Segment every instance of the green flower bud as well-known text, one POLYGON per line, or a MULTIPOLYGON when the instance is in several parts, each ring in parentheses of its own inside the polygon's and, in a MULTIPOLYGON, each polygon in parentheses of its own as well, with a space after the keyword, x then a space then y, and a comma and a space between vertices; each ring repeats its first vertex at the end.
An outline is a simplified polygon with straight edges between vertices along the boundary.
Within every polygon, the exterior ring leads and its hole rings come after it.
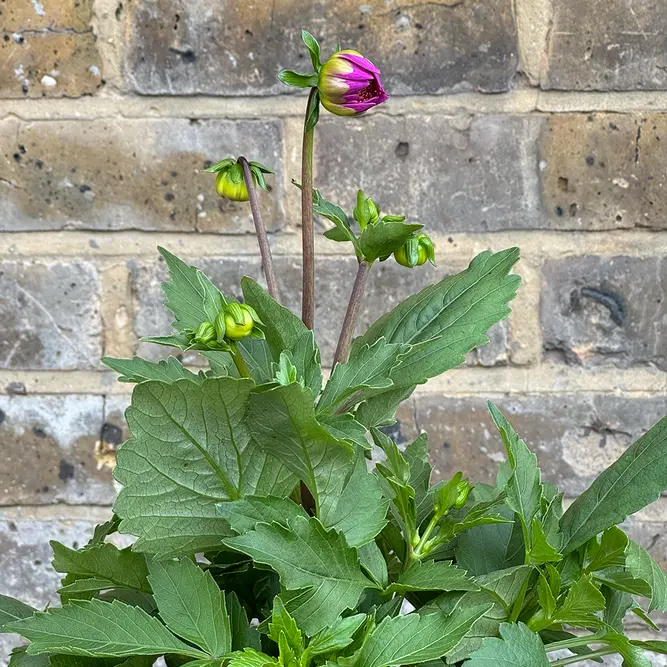
POLYGON ((367 201, 369 209, 370 216, 369 217, 368 223, 372 225, 378 222, 379 218, 379 210, 377 206, 374 201, 370 198, 368 198, 367 201))
POLYGON ((250 305, 233 302, 228 304, 224 308, 216 317, 214 327, 216 341, 222 345, 226 339, 230 341, 237 341, 255 334, 255 325, 263 325, 255 310, 250 305))
POLYGON ((240 202, 248 201, 249 196, 247 188, 243 179, 243 173, 240 165, 236 164, 228 169, 218 172, 216 179, 216 190, 219 196, 233 201, 240 202))
POLYGON ((455 504, 458 498, 459 492, 459 485, 461 484, 462 472, 457 472, 449 481, 439 488, 437 493, 434 498, 434 512, 441 517, 445 516, 455 504))
POLYGON ((459 509, 463 507, 466 503, 472 487, 468 479, 460 481, 457 487, 457 494, 456 499, 453 505, 454 509, 459 509))
POLYGON ((435 267, 435 247, 432 241, 428 235, 422 232, 419 232, 405 242, 405 244, 394 253, 395 260, 401 265, 410 268, 423 265, 427 260, 435 267))
POLYGON ((203 345, 207 345, 216 340, 216 332, 212 323, 208 322, 202 322, 197 329, 192 335, 193 342, 203 345))

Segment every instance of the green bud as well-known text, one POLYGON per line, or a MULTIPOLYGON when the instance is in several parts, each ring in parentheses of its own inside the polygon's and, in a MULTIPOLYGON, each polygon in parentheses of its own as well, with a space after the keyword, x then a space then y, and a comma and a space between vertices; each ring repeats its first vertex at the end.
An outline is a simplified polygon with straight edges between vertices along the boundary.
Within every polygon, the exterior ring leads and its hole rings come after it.
POLYGON ((465 479, 458 483, 457 488, 457 494, 456 499, 453 505, 454 509, 459 509, 463 507, 466 503, 468 499, 472 487, 468 479, 465 479))
POLYGON ((435 247, 432 241, 428 235, 422 232, 418 232, 413 237, 409 238, 403 246, 394 252, 395 259, 399 264, 408 268, 412 268, 423 265, 427 260, 435 267, 435 247))
POLYGON ((367 200, 368 205, 370 214, 369 221, 368 221, 370 225, 377 223, 379 219, 379 210, 377 206, 373 200, 369 197, 367 200))
POLYGON ((216 332, 212 323, 208 322, 202 322, 197 329, 192 335, 192 340, 196 343, 206 345, 216 340, 216 332))
MULTIPOLYGON (((241 202, 248 201, 249 197, 247 187, 244 178, 243 169, 240 163, 236 160, 232 158, 226 158, 207 168, 203 172, 216 173, 216 190, 219 196, 234 201, 241 202)), ((249 162, 249 168, 254 185, 266 190, 267 188, 264 178, 264 174, 274 173, 260 162, 249 162)))
POLYGON ((459 484, 461 483, 462 473, 458 471, 449 481, 439 488, 437 493, 434 498, 434 514, 444 517, 455 504, 459 495, 459 484))

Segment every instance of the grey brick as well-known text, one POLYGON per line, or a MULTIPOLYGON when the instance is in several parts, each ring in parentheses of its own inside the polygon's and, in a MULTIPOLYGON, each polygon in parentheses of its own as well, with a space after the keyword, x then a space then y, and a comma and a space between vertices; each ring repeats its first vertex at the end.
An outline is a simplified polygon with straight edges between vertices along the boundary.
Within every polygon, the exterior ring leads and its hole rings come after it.
MULTIPOLYGON (((603 395, 544 396, 502 397, 493 400, 538 457, 544 478, 555 483, 569 496, 575 496, 584 491, 596 476, 622 454, 626 448, 666 414, 665 397, 645 398, 631 398, 603 395)), ((459 470, 478 482, 493 482, 498 464, 506 458, 504 446, 487 410, 486 400, 480 397, 454 398, 435 395, 423 395, 415 397, 417 426, 429 434, 431 456, 438 479, 446 479, 459 470)))
MULTIPOLYGON (((205 166, 224 157, 246 154, 250 159, 258 160, 280 173, 282 169, 282 133, 280 123, 272 120, 242 121, 223 120, 205 121, 182 119, 68 121, 48 121, 26 124, 11 119, 0 122, 0 183, 3 187, 3 213, 0 230, 84 229, 109 230, 126 229, 244 233, 254 230, 248 204, 223 200, 215 193, 215 175, 199 173, 205 166)), ((260 198, 268 229, 276 231, 282 224, 282 180, 277 176, 268 180, 274 191, 260 198)))
POLYGON ((543 271, 543 287, 541 303, 541 317, 544 346, 548 354, 556 354, 567 363, 589 366, 610 365, 625 367, 636 365, 654 364, 663 369, 667 368, 667 301, 664 296, 667 285, 667 261, 656 258, 580 256, 544 262, 543 271))
POLYGON ((543 87, 568 90, 662 90, 667 88, 667 57, 664 46, 664 36, 667 31, 667 15, 661 0, 647 0, 637 3, 632 0, 592 0, 586 3, 575 0, 561 0, 553 3, 553 22, 550 32, 551 38, 548 47, 548 64, 543 87))
POLYGON ((131 5, 126 17, 129 40, 125 69, 130 85, 138 92, 146 94, 262 95, 286 91, 276 78, 280 68, 307 70, 311 65, 300 37, 302 27, 308 27, 322 42, 323 56, 332 53, 338 38, 345 47, 360 50, 383 70, 388 90, 396 94, 435 93, 464 89, 498 92, 508 88, 518 65, 516 33, 510 0, 476 0, 464 3, 442 0, 426 3, 405 2, 388 4, 382 0, 372 0, 360 6, 326 0, 316 3, 280 0, 276 3, 225 3, 212 6, 202 0, 192 0, 186 4, 177 0, 142 0, 131 5))
POLYGON ((664 139, 667 134, 667 116, 660 115, 602 114, 552 115, 543 126, 539 142, 540 174, 543 208, 550 227, 554 229, 590 230, 628 228, 646 228, 656 230, 667 228, 667 206, 663 195, 667 176, 665 168, 667 149, 664 139))
POLYGON ((56 503, 110 505, 115 497, 110 468, 102 464, 95 455, 103 423, 103 397, 78 395, 58 396, 0 396, 0 449, 3 455, 3 464, 0 468, 0 505, 32 505, 56 503))
POLYGON ((316 145, 317 185, 325 196, 347 209, 353 207, 357 189, 362 188, 377 201, 386 212, 406 215, 409 219, 425 224, 428 230, 443 232, 474 232, 540 228, 549 225, 539 213, 536 141, 543 120, 537 117, 509 116, 462 117, 428 116, 390 117, 376 114, 345 123, 326 120, 321 124, 316 145), (352 168, 361 164, 363 169, 352 168))
POLYGON ((0 366, 12 369, 80 369, 97 367, 102 348, 99 294, 99 277, 94 264, 84 261, 60 262, 6 260, 0 263, 0 366))

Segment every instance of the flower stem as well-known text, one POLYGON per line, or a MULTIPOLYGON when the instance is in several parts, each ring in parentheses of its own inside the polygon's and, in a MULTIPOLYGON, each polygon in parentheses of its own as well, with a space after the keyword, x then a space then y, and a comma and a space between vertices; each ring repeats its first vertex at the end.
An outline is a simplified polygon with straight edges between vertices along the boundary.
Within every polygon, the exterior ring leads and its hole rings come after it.
POLYGON ((251 375, 245 362, 239 350, 236 342, 230 342, 231 354, 232 358, 240 376, 244 378, 250 378, 251 375))
POLYGON ((564 649, 570 649, 574 647, 583 646, 592 643, 598 643, 604 635, 604 632, 598 632, 598 633, 582 636, 571 637, 557 642, 553 642, 546 645, 545 648, 547 652, 564 649))
POLYGON ((617 653, 616 649, 607 648, 609 649, 602 649, 583 655, 576 655, 561 659, 550 663, 550 667, 562 667, 579 662, 617 653))
POLYGON ((345 317, 340 334, 338 343, 334 358, 334 365, 345 363, 348 358, 352 339, 356 326, 358 316, 371 264, 363 260, 360 261, 358 270, 350 297, 345 317))
POLYGON ((302 320, 307 327, 312 330, 314 326, 315 288, 315 263, 312 192, 313 186, 313 157, 314 127, 308 128, 308 121, 310 117, 312 104, 318 104, 317 89, 312 87, 308 101, 305 118, 302 153, 302 232, 303 266, 302 313, 302 320))
POLYGON ((277 282, 276 275, 266 229, 261 216, 258 197, 248 162, 245 157, 239 157, 237 162, 241 164, 243 171, 244 179, 248 193, 250 206, 253 218, 261 256, 264 272, 266 277, 268 292, 274 300, 279 301, 277 282))

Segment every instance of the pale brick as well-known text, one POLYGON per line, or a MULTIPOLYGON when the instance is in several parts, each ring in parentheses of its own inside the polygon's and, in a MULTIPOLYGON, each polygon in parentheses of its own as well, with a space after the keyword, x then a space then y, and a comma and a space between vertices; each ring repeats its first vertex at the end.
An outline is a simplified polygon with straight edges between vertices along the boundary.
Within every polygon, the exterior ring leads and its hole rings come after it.
POLYGON ((667 31, 667 17, 662 0, 645 0, 638 3, 631 0, 591 0, 587 2, 576 0, 559 0, 553 3, 553 17, 548 48, 548 64, 543 84, 544 88, 571 90, 667 90, 667 55, 665 51, 664 36, 667 31))
POLYGON ((276 78, 281 68, 308 70, 311 65, 301 39, 301 29, 306 26, 321 40, 324 58, 332 52, 338 38, 345 47, 360 50, 383 70, 388 90, 396 94, 435 93, 464 89, 474 89, 492 92, 506 90, 516 72, 518 57, 511 0, 490 0, 461 3, 443 0, 425 3, 370 0, 361 6, 349 0, 306 3, 288 0, 211 4, 202 0, 192 0, 186 4, 177 0, 142 0, 131 5, 126 17, 130 43, 125 64, 128 79, 133 88, 142 94, 189 94, 260 95, 286 91, 276 78))
POLYGON ((103 432, 103 397, 78 395, 60 396, 0 396, 0 450, 3 456, 3 464, 0 468, 0 505, 26 504, 31 505, 55 503, 108 505, 113 502, 114 494, 110 469, 102 459, 98 460, 98 442, 103 432))
POLYGON ((0 24, 3 30, 10 32, 19 32, 23 30, 39 31, 46 30, 52 31, 67 30, 74 32, 84 32, 90 30, 90 21, 92 17, 93 0, 51 0, 47 2, 43 2, 36 0, 3 0, 0 10, 0 24))
POLYGON ((543 289, 541 303, 541 319, 545 352, 555 351, 556 355, 567 363, 594 366, 609 364, 624 367, 635 365, 655 364, 663 370, 667 368, 667 301, 664 296, 667 283, 667 260, 658 258, 580 256, 545 262, 543 269, 543 289))
POLYGON ((0 263, 0 366, 12 369, 80 369, 97 367, 102 350, 98 274, 93 264, 83 261, 62 262, 5 260, 0 263))
MULTIPOLYGON (((258 160, 280 173, 282 169, 282 143, 280 123, 271 120, 249 121, 172 119, 168 120, 114 120, 20 123, 14 120, 0 121, 0 136, 3 146, 0 165, 0 185, 4 199, 0 229, 13 230, 72 229, 131 229, 173 231, 208 231, 224 233, 246 233, 254 229, 248 204, 223 200, 215 193, 215 174, 200 173, 210 163, 231 155, 235 157, 245 153, 249 158, 258 160)), ((269 230, 274 231, 282 225, 282 188, 280 176, 268 178, 273 192, 261 194, 263 214, 269 230)))
POLYGON ((591 230, 639 227, 658 230, 667 228, 667 206, 665 202, 664 191, 667 184, 667 116, 655 114, 641 115, 599 113, 601 114, 552 115, 542 129, 539 152, 541 189, 543 205, 551 229, 591 230))
MULTIPOLYGON (((570 497, 583 492, 596 476, 622 454, 626 448, 665 415, 665 401, 664 397, 640 398, 577 394, 562 396, 524 396, 517 398, 494 398, 493 402, 501 409, 519 434, 538 457, 544 479, 554 482, 570 497)), ((485 399, 478 397, 456 398, 433 395, 416 396, 416 418, 418 426, 429 434, 431 457, 436 470, 437 479, 446 479, 459 470, 475 481, 494 482, 499 462, 506 460, 505 448, 488 412, 485 399)))
POLYGON ((540 215, 538 205, 536 138, 543 120, 536 117, 508 116, 463 117, 425 116, 392 117, 376 114, 344 123, 328 119, 321 123, 316 144, 317 185, 325 196, 347 209, 352 208, 357 189, 362 188, 379 203, 386 212, 406 215, 409 219, 422 223, 430 230, 446 233, 468 231, 475 232, 540 228, 548 224, 540 215))

